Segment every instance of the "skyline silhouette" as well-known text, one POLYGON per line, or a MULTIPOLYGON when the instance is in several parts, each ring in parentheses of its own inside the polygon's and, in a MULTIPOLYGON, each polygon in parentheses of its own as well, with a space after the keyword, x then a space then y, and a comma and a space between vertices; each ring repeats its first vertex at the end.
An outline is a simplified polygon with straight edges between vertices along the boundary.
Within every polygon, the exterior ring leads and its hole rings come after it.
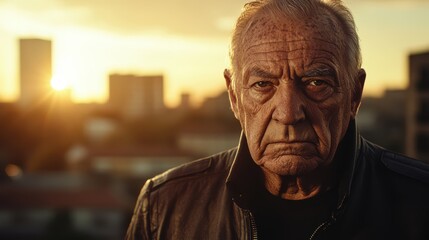
MULTIPOLYGON (((53 40, 53 73, 57 79, 66 79, 71 82, 73 100, 80 102, 103 102, 107 100, 107 87, 108 75, 112 73, 145 75, 162 74, 165 78, 165 99, 167 106, 178 106, 181 92, 190 92, 194 103, 201 103, 205 96, 214 95, 224 90, 223 69, 229 65, 228 54, 230 34, 237 16, 244 1, 207 1, 203 4, 197 1, 190 0, 180 4, 173 1, 159 3, 147 1, 130 1, 128 5, 115 1, 108 5, 97 1, 74 1, 73 4, 62 1, 43 0, 30 3, 20 0, 12 1, 6 0, 0 2, 0 33, 2 37, 0 48, 0 100, 17 100, 19 86, 17 82, 17 38, 33 36, 53 40), (165 6, 173 6, 178 10, 171 14, 165 11, 165 6)), ((367 70, 368 77, 364 92, 366 96, 380 96, 385 88, 405 88, 407 84, 407 54, 415 52, 429 48, 429 14, 429 1, 362 1, 351 0, 345 1, 354 15, 360 36, 363 56, 363 67, 367 70)))

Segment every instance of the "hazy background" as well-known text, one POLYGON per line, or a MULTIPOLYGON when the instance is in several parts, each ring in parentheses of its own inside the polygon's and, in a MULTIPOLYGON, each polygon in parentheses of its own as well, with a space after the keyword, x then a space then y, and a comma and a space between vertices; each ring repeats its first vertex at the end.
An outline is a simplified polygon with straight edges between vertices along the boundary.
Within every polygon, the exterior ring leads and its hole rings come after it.
MULTIPOLYGON (((132 0, 0 0, 0 239, 26 240, 73 239, 112 240, 123 239, 140 188, 147 179, 169 168, 236 146, 241 129, 231 113, 223 78, 223 69, 229 66, 228 51, 231 31, 245 1, 233 0, 168 0, 164 1, 132 0)), ((363 67, 368 71, 363 100, 357 120, 362 135, 372 141, 396 152, 409 154, 429 162, 429 1, 345 0, 354 15, 361 41, 363 67)))
MULTIPOLYGON (((57 80, 71 87, 73 99, 78 102, 102 102, 107 100, 107 75, 111 72, 163 73, 166 77, 165 98, 167 106, 177 106, 180 92, 191 92, 193 104, 200 103, 204 96, 216 94, 225 89, 222 74, 224 68, 228 66, 228 51, 230 32, 245 0, 185 0, 181 1, 117 0, 104 1, 98 0, 0 0, 0 99, 13 100, 18 97, 17 68, 17 38, 29 36, 51 39, 54 43, 53 50, 53 73, 57 80)), ((366 95, 380 95, 385 87, 402 88, 407 87, 407 68, 406 57, 409 52, 416 51, 429 47, 428 39, 429 35, 429 1, 425 0, 404 1, 398 0, 349 0, 345 2, 354 15, 361 40, 364 67, 367 71, 368 77, 365 90, 366 95)))

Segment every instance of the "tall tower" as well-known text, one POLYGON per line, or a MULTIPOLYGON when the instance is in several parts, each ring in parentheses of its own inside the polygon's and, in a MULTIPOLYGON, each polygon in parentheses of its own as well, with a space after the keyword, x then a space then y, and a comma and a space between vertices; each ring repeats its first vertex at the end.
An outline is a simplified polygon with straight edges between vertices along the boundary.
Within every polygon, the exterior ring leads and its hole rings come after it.
POLYGON ((19 100, 21 107, 28 108, 41 102, 47 96, 50 91, 50 83, 52 75, 52 54, 51 41, 39 39, 19 39, 19 66, 20 88, 20 100, 19 100))
POLYGON ((426 52, 409 55, 409 76, 408 101, 406 123, 407 128, 406 149, 406 153, 411 156, 415 157, 419 159, 429 161, 429 51, 426 52))
POLYGON ((137 118, 154 114, 161 112, 165 108, 163 98, 163 75, 144 76, 113 74, 109 76, 109 106, 118 111, 124 116, 128 118, 137 118))

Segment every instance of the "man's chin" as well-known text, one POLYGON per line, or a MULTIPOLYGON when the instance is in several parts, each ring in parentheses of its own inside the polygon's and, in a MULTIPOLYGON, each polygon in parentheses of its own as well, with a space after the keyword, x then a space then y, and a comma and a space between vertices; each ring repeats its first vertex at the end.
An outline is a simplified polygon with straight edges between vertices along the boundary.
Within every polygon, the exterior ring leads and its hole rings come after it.
POLYGON ((271 172, 277 175, 284 176, 297 176, 304 175, 307 173, 313 172, 319 165, 319 157, 306 157, 295 155, 285 155, 274 159, 270 159, 263 161, 262 167, 271 172))

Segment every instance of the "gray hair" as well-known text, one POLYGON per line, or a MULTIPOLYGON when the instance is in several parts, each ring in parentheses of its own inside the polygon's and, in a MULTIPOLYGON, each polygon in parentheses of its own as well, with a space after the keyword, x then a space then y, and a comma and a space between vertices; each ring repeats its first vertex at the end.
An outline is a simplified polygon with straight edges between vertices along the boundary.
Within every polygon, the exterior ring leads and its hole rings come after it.
POLYGON ((233 79, 232 84, 242 76, 239 76, 242 67, 241 65, 243 56, 244 36, 254 23, 258 14, 268 14, 274 20, 284 16, 296 20, 301 20, 306 17, 310 17, 316 14, 324 14, 328 13, 332 15, 335 21, 337 21, 341 28, 343 37, 339 40, 341 52, 345 53, 344 59, 346 68, 347 87, 353 87, 355 83, 354 81, 361 67, 361 55, 358 37, 353 17, 348 8, 344 6, 341 0, 258 0, 246 3, 238 19, 233 34, 231 44, 230 53, 232 77, 233 79))

